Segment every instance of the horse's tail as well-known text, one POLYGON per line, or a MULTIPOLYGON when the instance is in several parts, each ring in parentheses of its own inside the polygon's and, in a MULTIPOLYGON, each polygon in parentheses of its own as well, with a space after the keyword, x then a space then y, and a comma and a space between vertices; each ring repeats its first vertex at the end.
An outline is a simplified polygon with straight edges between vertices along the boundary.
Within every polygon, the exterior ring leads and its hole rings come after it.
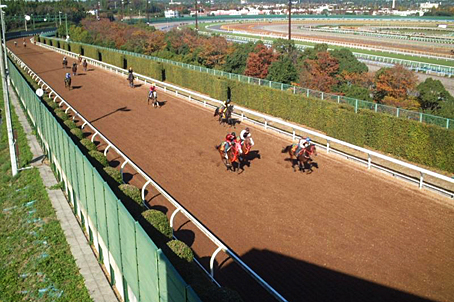
POLYGON ((285 147, 284 147, 281 152, 281 153, 285 153, 290 151, 292 146, 293 145, 289 145, 285 147))

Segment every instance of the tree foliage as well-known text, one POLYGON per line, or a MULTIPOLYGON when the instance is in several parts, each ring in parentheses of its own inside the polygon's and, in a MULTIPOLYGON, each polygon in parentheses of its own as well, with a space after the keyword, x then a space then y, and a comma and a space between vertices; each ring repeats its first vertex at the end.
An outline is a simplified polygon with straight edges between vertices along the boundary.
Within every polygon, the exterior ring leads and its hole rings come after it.
POLYGON ((273 81, 282 83, 286 84, 290 84, 298 80, 298 73, 296 67, 288 56, 280 56, 279 60, 275 61, 270 65, 267 77, 266 79, 273 81))
POLYGON ((411 97, 410 94, 414 89, 417 83, 417 79, 413 72, 405 68, 401 65, 396 65, 391 68, 382 68, 375 74, 375 87, 374 96, 376 101, 405 108, 409 108, 417 107, 417 103, 412 102, 410 107, 408 101, 411 97), (399 106, 399 102, 401 102, 402 106, 399 106))
POLYGON ((424 82, 420 83, 416 88, 418 92, 418 96, 417 99, 422 109, 427 110, 435 110, 440 109, 442 104, 446 102, 454 102, 454 98, 450 94, 444 87, 439 80, 435 80, 431 78, 427 78, 424 82))
POLYGON ((259 78, 264 79, 267 77, 269 67, 273 62, 277 60, 277 56, 272 49, 267 48, 264 44, 257 44, 255 48, 254 52, 250 53, 247 62, 246 66, 245 75, 259 78))

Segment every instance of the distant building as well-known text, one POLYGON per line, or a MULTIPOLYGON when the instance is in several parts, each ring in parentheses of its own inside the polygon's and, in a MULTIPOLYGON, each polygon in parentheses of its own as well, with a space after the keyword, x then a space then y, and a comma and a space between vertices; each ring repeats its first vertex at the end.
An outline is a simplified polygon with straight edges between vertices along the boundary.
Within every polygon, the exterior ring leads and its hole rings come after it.
POLYGON ((420 4, 420 8, 424 10, 429 10, 433 8, 438 8, 439 6, 439 4, 438 3, 434 3, 426 2, 427 3, 422 3, 420 4))
POLYGON ((175 18, 179 17, 179 12, 175 10, 167 10, 163 13, 165 14, 165 18, 175 18))

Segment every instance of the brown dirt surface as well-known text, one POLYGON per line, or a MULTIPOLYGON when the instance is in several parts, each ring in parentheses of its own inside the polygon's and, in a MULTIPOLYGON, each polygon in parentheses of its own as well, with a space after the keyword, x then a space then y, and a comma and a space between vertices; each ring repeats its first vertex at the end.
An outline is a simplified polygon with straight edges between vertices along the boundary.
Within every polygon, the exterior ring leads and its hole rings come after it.
MULTIPOLYGON (((159 90, 160 100, 167 103, 159 110, 145 104, 148 87, 129 88, 125 77, 96 68, 73 78, 73 84, 79 88, 69 91, 64 89, 64 71, 61 67, 62 55, 30 44, 26 48, 16 47, 9 40, 8 45, 16 54, 110 140, 225 243, 253 269, 289 301, 422 301, 427 300, 454 301, 454 208, 447 200, 377 172, 369 171, 356 164, 322 152, 314 159, 320 167, 309 175, 293 171, 281 149, 292 142, 260 128, 249 125, 261 158, 255 158, 242 174, 227 172, 214 146, 220 143, 228 131, 240 132, 246 125, 231 129, 221 126, 213 119, 212 111, 175 96, 159 90)), ((262 301, 273 300, 221 253, 217 256, 215 275, 222 284, 239 291, 246 301, 262 301)), ((179 213, 175 223, 176 234, 190 244, 205 267, 216 247, 179 213)), ((151 206, 166 211, 169 218, 174 209, 171 204, 149 187, 147 198, 151 206)), ((131 183, 141 187, 144 181, 127 166, 126 177, 131 183)), ((109 150, 109 158, 114 166, 123 162, 109 150)))

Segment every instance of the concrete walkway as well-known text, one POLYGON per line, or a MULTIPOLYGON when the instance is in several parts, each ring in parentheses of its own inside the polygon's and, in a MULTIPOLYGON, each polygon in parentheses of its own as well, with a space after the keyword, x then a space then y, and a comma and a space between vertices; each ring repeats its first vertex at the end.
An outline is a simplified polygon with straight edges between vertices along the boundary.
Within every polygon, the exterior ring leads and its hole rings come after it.
POLYGON ((44 156, 43 152, 36 138, 32 133, 32 129, 29 124, 23 111, 19 104, 19 101, 13 89, 9 86, 10 101, 13 106, 21 124, 25 131, 29 145, 33 154, 33 158, 31 165, 38 168, 47 192, 70 247, 72 253, 80 270, 81 275, 84 277, 85 284, 92 299, 96 302, 117 302, 118 300, 114 293, 87 240, 75 217, 69 204, 61 190, 49 190, 50 187, 58 184, 49 166, 43 164, 44 156))

